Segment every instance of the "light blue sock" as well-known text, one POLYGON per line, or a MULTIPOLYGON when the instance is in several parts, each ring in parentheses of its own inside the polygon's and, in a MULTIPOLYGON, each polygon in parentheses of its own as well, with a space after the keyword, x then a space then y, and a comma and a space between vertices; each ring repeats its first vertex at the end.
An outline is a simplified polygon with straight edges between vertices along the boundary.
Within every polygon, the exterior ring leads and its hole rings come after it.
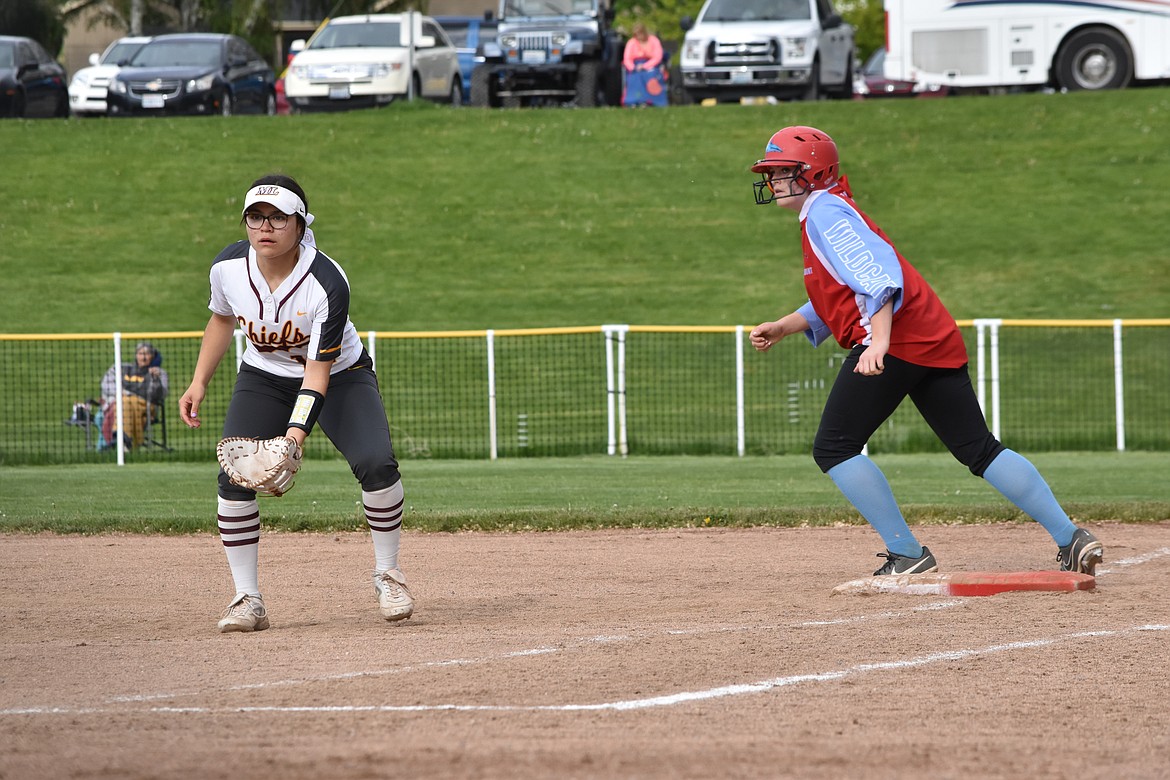
POLYGON ((912 534, 898 507, 886 478, 877 466, 866 455, 858 455, 831 468, 827 473, 845 496, 879 534, 890 552, 916 559, 922 555, 922 547, 912 534))
POLYGON ((1048 484, 1030 461, 1010 449, 1005 449, 996 457, 983 474, 984 479, 1019 508, 1038 522, 1047 530, 1060 547, 1070 543, 1076 527, 1056 500, 1048 484))

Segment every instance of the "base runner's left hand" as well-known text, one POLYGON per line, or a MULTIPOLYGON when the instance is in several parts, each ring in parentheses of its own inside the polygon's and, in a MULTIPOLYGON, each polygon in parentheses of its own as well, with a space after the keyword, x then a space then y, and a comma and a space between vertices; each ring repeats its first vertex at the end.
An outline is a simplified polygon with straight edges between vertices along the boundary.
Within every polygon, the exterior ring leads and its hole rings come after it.
POLYGON ((296 441, 287 436, 261 440, 243 437, 227 437, 217 444, 217 459, 232 483, 265 494, 279 497, 293 487, 295 475, 302 465, 303 451, 296 441))

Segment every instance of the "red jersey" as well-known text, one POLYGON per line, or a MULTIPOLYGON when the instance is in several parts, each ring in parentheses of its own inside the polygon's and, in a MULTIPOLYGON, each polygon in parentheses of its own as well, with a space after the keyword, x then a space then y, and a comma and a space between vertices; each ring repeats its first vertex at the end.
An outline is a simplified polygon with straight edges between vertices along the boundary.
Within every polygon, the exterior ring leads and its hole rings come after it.
MULTIPOLYGON (((931 287, 895 247, 875 223, 839 187, 833 190, 813 193, 804 204, 800 216, 804 264, 804 282, 815 317, 810 318, 810 338, 817 345, 828 330, 843 348, 871 344, 871 316, 892 298, 894 305, 889 354, 907 362, 928 367, 957 368, 968 362, 965 344, 954 320, 931 287)), ((800 311, 809 318, 808 306, 800 311)))

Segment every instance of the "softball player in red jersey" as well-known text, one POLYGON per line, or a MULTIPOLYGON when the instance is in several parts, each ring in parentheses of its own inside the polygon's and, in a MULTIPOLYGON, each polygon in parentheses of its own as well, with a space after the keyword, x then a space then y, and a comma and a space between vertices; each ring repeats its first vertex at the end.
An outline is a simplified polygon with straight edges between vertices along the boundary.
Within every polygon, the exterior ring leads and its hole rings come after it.
MULTIPOLYGON (((273 174, 254 181, 244 198, 243 221, 248 238, 228 246, 214 259, 210 274, 210 315, 191 384, 178 403, 181 418, 188 427, 200 428, 199 410, 212 377, 240 328, 248 341, 223 426, 223 437, 238 436, 265 439, 287 435, 302 444, 316 422, 346 459, 361 486, 364 509, 373 542, 375 558, 374 586, 382 616, 392 622, 410 617, 415 606, 398 563, 404 496, 388 425, 371 360, 348 316, 350 288, 341 266, 316 248, 306 194, 293 178, 273 174)), ((218 527, 237 592, 219 623, 220 632, 264 630, 270 625, 258 582, 259 511, 255 492, 232 484, 221 469, 218 480, 218 527)))
POLYGON ((862 451, 867 440, 908 396, 953 456, 1045 527, 1057 544, 1060 569, 1092 574, 1103 555, 1103 546, 1089 531, 1077 528, 1057 502, 1045 480, 1028 460, 1004 446, 988 429, 969 378, 965 345, 955 322, 929 285, 855 202, 840 168, 837 146, 828 135, 814 128, 797 126, 780 130, 768 140, 764 157, 751 167, 762 179, 754 184, 757 204, 773 203, 799 214, 804 262, 804 281, 809 300, 795 312, 756 327, 749 336, 753 347, 763 352, 786 336, 803 333, 815 347, 831 336, 849 352, 829 394, 812 450, 815 461, 881 536, 887 549, 884 563, 874 575, 927 573, 938 569, 933 553, 917 541, 903 518, 884 475, 862 451))

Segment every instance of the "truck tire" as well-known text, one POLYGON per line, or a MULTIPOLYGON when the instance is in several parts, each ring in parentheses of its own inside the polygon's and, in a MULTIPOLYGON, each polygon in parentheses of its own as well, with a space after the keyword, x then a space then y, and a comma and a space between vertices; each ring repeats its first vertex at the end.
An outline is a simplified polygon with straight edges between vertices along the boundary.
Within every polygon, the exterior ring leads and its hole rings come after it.
POLYGON ((1054 70, 1057 86, 1067 91, 1118 89, 1127 86, 1132 77, 1133 61, 1128 45, 1120 35, 1106 28, 1092 28, 1075 33, 1061 46, 1056 57, 1054 70))
POLYGON ((850 100, 853 98, 854 78, 854 70, 853 65, 854 57, 853 53, 850 53, 846 69, 844 82, 840 87, 832 91, 831 97, 835 99, 850 100))
POLYGON ((576 97, 575 102, 578 107, 597 107, 597 95, 599 62, 590 60, 580 62, 577 70, 575 86, 576 97))
POLYGON ((493 99, 490 80, 492 75, 489 69, 483 66, 474 68, 471 76, 470 103, 471 107, 488 108, 492 107, 493 99))
POLYGON ((819 59, 815 59, 813 63, 809 82, 801 98, 806 101, 816 101, 820 99, 821 92, 820 85, 820 64, 819 59))

